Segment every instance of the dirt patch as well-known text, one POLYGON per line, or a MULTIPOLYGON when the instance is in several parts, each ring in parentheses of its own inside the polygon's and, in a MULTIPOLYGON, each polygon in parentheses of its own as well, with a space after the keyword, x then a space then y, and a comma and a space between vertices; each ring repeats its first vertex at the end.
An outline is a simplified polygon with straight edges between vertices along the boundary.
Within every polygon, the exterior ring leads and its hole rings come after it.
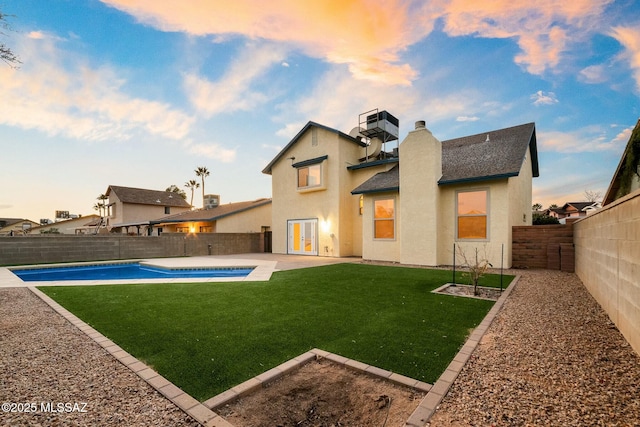
POLYGON ((436 293, 467 297, 474 297, 494 300, 498 300, 502 293, 499 288, 477 287, 477 295, 474 295, 474 288, 472 285, 448 284, 446 286, 434 291, 436 293))
POLYGON ((275 381, 266 387, 250 395, 215 410, 219 414, 236 427, 285 427, 294 426, 298 427, 379 426, 400 426, 404 424, 423 398, 424 394, 339 365, 326 360, 319 360, 308 363, 298 370, 275 381))

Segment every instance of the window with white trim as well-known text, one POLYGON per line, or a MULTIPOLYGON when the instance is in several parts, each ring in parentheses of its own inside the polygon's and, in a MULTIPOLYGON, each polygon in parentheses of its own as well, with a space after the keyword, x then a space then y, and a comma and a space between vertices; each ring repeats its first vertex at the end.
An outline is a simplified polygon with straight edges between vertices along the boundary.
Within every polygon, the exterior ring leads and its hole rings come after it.
POLYGON ((309 188, 318 187, 322 185, 322 164, 319 163, 311 165, 297 168, 297 185, 298 189, 305 189, 309 188))
POLYGON ((380 199, 374 200, 374 239, 395 239, 395 199, 390 198, 388 199, 380 199))
POLYGON ((460 191, 457 193, 456 204, 457 222, 456 221, 457 239, 482 240, 488 239, 488 190, 475 190, 471 191, 460 191))

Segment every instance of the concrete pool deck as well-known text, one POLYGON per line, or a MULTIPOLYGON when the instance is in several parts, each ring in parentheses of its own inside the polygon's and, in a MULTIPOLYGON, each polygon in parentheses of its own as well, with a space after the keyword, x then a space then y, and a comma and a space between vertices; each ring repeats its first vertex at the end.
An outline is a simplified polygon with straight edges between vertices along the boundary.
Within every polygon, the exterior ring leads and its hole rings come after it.
POLYGON ((361 258, 337 258, 261 253, 248 253, 235 255, 142 259, 119 260, 52 264, 26 265, 18 266, 0 267, 0 288, 9 287, 54 286, 81 286, 125 284, 174 283, 187 283, 261 281, 268 281, 273 272, 277 271, 348 262, 358 262, 361 258), (13 273, 10 269, 22 269, 65 266, 66 267, 88 265, 97 265, 128 262, 140 262, 146 265, 168 268, 205 268, 254 267, 253 271, 245 277, 197 278, 144 279, 88 280, 25 282, 13 273))

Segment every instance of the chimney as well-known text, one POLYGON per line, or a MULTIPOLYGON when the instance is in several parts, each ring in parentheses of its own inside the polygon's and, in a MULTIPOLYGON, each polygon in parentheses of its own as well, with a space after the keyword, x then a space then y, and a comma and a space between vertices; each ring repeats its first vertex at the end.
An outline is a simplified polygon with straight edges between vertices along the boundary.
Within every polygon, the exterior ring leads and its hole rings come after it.
POLYGON ((424 129, 426 129, 426 123, 424 120, 420 120, 415 122, 415 130, 424 129))

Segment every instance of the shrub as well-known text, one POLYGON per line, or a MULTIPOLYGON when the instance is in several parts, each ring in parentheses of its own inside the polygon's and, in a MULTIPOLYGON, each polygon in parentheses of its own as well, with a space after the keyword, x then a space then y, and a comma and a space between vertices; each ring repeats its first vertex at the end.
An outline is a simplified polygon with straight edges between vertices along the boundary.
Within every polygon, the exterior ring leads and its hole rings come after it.
POLYGON ((539 225, 558 224, 560 223, 558 219, 554 217, 544 214, 534 213, 532 217, 532 224, 535 225, 539 225))

